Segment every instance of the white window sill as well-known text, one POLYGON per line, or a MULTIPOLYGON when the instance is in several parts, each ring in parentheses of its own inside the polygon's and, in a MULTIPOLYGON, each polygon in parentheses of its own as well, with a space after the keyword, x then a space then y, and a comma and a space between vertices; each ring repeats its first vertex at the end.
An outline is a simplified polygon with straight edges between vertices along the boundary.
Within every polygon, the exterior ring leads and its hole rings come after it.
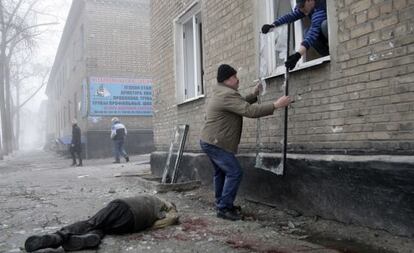
MULTIPOLYGON (((298 71, 312 67, 323 64, 323 63, 328 62, 331 60, 330 55, 327 56, 318 58, 308 62, 303 63, 299 63, 294 69, 290 71, 290 73, 298 71)), ((265 79, 269 79, 271 78, 280 76, 285 74, 285 68, 283 67, 266 77, 265 78, 265 79)))
POLYGON ((178 105, 183 105, 189 103, 202 99, 206 96, 205 95, 201 95, 199 96, 185 100, 181 102, 178 102, 177 105, 180 106, 178 105))

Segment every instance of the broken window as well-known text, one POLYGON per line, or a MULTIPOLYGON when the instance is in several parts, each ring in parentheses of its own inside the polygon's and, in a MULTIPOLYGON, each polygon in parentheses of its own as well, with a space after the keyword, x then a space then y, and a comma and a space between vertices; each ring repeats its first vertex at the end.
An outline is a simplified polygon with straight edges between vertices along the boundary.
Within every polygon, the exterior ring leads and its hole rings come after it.
MULTIPOLYGON (((266 76, 274 76, 283 74, 285 70, 284 63, 286 59, 287 37, 287 25, 281 25, 262 38, 262 42, 265 58, 265 63, 267 71, 266 76)), ((258 19, 260 24, 273 23, 278 18, 291 12, 296 7, 296 0, 266 0, 260 2, 258 10, 259 12, 258 19)), ((306 35, 311 23, 310 18, 307 16, 296 21, 291 26, 290 49, 289 56, 300 49, 299 48, 306 35)), ((299 61, 295 69, 305 68, 319 64, 330 59, 330 55, 321 55, 311 46, 304 56, 299 61)))
POLYGON ((176 183, 178 174, 178 170, 182 157, 188 132, 189 130, 189 125, 179 125, 175 128, 174 137, 171 142, 167 159, 164 169, 161 182, 164 183, 176 183))
POLYGON ((204 95, 203 79, 203 70, 202 47, 202 24, 200 3, 196 2, 183 14, 178 17, 175 21, 175 30, 176 72, 177 94, 178 102, 180 103, 195 99, 204 95))

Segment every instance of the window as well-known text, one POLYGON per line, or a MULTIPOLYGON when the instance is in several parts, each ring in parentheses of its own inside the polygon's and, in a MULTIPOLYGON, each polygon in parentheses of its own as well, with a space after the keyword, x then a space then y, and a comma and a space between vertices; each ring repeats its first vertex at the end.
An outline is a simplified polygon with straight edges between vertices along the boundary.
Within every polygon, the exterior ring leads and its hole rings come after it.
POLYGON ((78 107, 78 103, 77 94, 75 91, 74 96, 74 105, 73 103, 74 107, 73 106, 74 110, 74 118, 77 119, 78 115, 78 109, 79 111, 78 107))
POLYGON ((59 96, 61 96, 65 85, 66 80, 65 79, 65 66, 63 66, 60 71, 59 78, 60 79, 59 82, 59 96))
POLYGON ((80 40, 79 44, 80 46, 80 52, 79 61, 83 60, 84 59, 85 47, 85 36, 84 25, 82 24, 80 28, 80 40))
POLYGON ((62 118, 63 116, 62 123, 62 128, 66 127, 67 121, 66 123, 67 117, 67 110, 66 106, 63 107, 63 111, 62 118))
POLYGON ((59 109, 57 113, 56 124, 56 134, 57 132, 60 137, 61 122, 61 114, 59 109))
POLYGON ((196 99, 203 96, 204 92, 203 81, 202 36, 202 24, 200 3, 196 2, 174 21, 175 29, 175 67, 176 73, 177 95, 178 103, 181 103, 196 99))
MULTIPOLYGON (((264 75, 269 77, 283 74, 285 71, 284 63, 286 59, 287 39, 287 25, 282 25, 261 38, 262 48, 261 47, 262 58, 265 62, 261 68, 265 68, 264 75)), ((258 18, 259 24, 271 23, 280 17, 291 12, 296 5, 296 0, 266 0, 264 1, 260 1, 258 18)), ((309 16, 296 21, 291 27, 290 46, 290 51, 289 55, 299 50, 301 43, 305 37, 306 32, 310 26, 311 22, 309 16)), ((302 58, 301 58, 296 66, 295 70, 301 69, 316 65, 330 60, 330 56, 322 56, 311 47, 302 58)))
POLYGON ((70 66, 72 61, 73 55, 69 55, 69 53, 66 59, 65 70, 63 71, 67 71, 65 73, 65 79, 66 77, 65 81, 70 80, 71 74, 71 66, 70 66))
POLYGON ((67 120, 68 125, 70 125, 72 120, 71 109, 71 101, 68 101, 68 108, 67 106, 68 112, 68 122, 67 120))

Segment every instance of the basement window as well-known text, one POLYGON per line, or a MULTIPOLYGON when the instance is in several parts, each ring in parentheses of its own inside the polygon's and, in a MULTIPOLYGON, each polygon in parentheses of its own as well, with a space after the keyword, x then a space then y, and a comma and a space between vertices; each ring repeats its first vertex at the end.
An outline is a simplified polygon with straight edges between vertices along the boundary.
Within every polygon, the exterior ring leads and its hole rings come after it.
POLYGON ((177 103, 183 103, 188 102, 204 96, 203 73, 202 30, 201 7, 199 2, 195 2, 182 14, 178 18, 174 20, 175 32, 175 67, 177 91, 177 103))
MULTIPOLYGON (((263 59, 265 62, 264 66, 265 70, 264 77, 270 77, 284 74, 285 70, 284 63, 286 59, 287 39, 287 26, 286 24, 274 29, 265 36, 262 37, 262 48, 263 59)), ((278 18, 284 15, 292 12, 296 5, 296 0, 265 0, 259 2, 259 13, 258 18, 259 24, 272 23, 278 18)), ((310 18, 308 16, 294 22, 290 29, 291 34, 290 39, 290 55, 298 51, 306 35, 307 30, 310 28, 311 22, 310 18)), ((302 69, 317 65, 330 60, 329 51, 327 55, 322 55, 319 53, 311 46, 303 57, 298 62, 293 71, 302 69)), ((327 8, 327 17, 329 11, 327 8)), ((330 41, 328 37, 328 45, 330 41)))

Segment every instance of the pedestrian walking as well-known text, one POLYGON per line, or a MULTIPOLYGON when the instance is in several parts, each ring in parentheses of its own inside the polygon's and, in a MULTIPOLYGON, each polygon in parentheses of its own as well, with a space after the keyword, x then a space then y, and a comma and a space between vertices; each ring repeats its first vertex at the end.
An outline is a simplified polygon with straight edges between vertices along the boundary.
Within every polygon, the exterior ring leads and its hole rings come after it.
POLYGON ((72 166, 82 166, 82 159, 81 154, 82 150, 81 143, 81 131, 80 127, 79 127, 76 119, 73 119, 72 122, 72 138, 71 142, 70 151, 72 158, 72 166), (79 161, 77 164, 76 159, 76 155, 77 156, 79 161))
POLYGON ((111 138, 113 141, 114 152, 115 160, 113 163, 120 163, 120 157, 121 155, 125 158, 126 162, 129 162, 129 157, 124 148, 124 144, 127 133, 127 130, 125 126, 120 121, 117 117, 112 118, 111 138))
POLYGON ((239 81, 236 69, 226 64, 224 64, 218 67, 217 78, 218 83, 213 89, 212 97, 207 106, 205 122, 201 134, 200 146, 210 159, 215 169, 214 176, 214 182, 217 216, 224 219, 235 220, 241 219, 239 208, 234 206, 234 202, 243 174, 241 166, 235 156, 240 141, 242 130, 243 117, 255 118, 272 115, 275 109, 286 107, 290 104, 291 100, 289 96, 282 96, 276 102, 255 104, 261 88, 260 84, 256 86, 253 93, 243 98, 238 91, 239 85, 239 81))
POLYGON ((307 16, 311 19, 311 24, 309 29, 305 31, 305 37, 298 51, 294 54, 288 57, 285 63, 286 67, 291 70, 294 69, 297 63, 310 47, 313 47, 321 56, 325 56, 329 55, 328 33, 328 29, 326 7, 326 0, 296 0, 297 5, 292 12, 278 18, 271 24, 266 24, 262 26, 262 33, 266 34, 273 28, 285 24, 292 23, 307 16))
POLYGON ((65 251, 72 251, 98 247, 103 237, 107 234, 122 234, 138 232, 149 228, 154 229, 163 228, 177 223, 179 218, 176 207, 174 204, 153 195, 144 194, 133 197, 117 199, 110 202, 107 206, 100 210, 93 216, 86 220, 77 222, 62 228, 58 231, 54 233, 43 235, 34 235, 27 238, 25 242, 25 248, 27 252, 32 252, 40 249, 53 248, 59 248, 61 245, 65 251))

